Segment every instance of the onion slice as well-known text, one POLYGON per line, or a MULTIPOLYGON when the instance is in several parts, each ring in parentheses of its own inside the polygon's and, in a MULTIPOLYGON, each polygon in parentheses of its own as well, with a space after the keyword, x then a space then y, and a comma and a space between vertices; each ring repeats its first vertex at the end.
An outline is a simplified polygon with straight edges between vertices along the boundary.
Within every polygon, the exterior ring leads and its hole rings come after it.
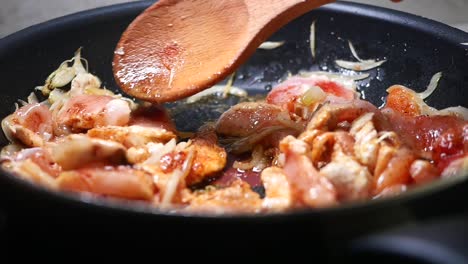
MULTIPOLYGON (((206 96, 213 94, 219 95, 223 95, 226 90, 226 86, 224 85, 216 85, 208 89, 202 91, 198 93, 187 98, 186 101, 188 103, 193 103, 197 101, 206 96)), ((228 91, 228 95, 229 94, 240 97, 246 97, 248 94, 246 90, 233 86, 231 86, 228 91)))
POLYGON ((442 72, 437 72, 439 73, 434 74, 430 81, 430 82, 426 90, 418 94, 419 97, 424 100, 432 94, 438 86, 438 84, 440 80, 443 75, 442 72))
POLYGON ((265 41, 267 42, 263 42, 258 48, 259 49, 270 50, 275 49, 281 46, 286 42, 284 41, 265 41))
POLYGON ((312 54, 312 58, 315 59, 316 55, 316 50, 315 29, 316 20, 314 20, 311 25, 310 28, 310 37, 309 37, 311 53, 312 54))
POLYGON ((185 178, 189 173, 190 172, 194 156, 194 152, 192 148, 188 154, 181 168, 176 169, 173 173, 167 184, 167 187, 162 199, 161 206, 163 208, 168 208, 172 202, 177 190, 177 188, 180 182, 185 179, 185 178))
POLYGON ((336 60, 335 63, 340 67, 346 69, 357 71, 365 71, 370 70, 376 68, 380 66, 387 61, 385 60, 379 61, 371 60, 367 60, 360 62, 353 62, 341 60, 336 60))
POLYGON ((359 62, 354 62, 342 60, 336 60, 335 63, 340 67, 346 69, 357 71, 365 71, 373 69, 379 67, 386 62, 386 60, 378 61, 374 59, 364 60, 359 57, 354 46, 351 41, 347 41, 351 52, 353 56, 359 62))
POLYGON ((457 106, 455 107, 450 107, 443 109, 439 110, 437 114, 442 115, 455 116, 463 119, 464 120, 468 120, 468 108, 466 108, 461 106, 457 106))
POLYGON ((322 71, 315 71, 309 72, 305 71, 301 71, 300 73, 299 71, 299 76, 304 77, 310 77, 316 75, 320 75, 329 77, 333 79, 334 78, 338 78, 347 79, 351 80, 356 81, 367 79, 370 75, 369 73, 365 73, 353 75, 348 75, 337 73, 328 72, 322 71))
POLYGON ((223 93, 223 98, 226 98, 230 93, 230 91, 233 85, 236 73, 237 72, 233 72, 229 77, 229 78, 225 86, 223 93))

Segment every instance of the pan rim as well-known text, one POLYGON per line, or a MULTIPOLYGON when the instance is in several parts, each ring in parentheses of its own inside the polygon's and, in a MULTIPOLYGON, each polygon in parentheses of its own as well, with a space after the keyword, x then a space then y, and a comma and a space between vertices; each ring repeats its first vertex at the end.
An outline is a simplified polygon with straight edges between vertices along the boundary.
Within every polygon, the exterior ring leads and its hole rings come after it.
MULTIPOLYGON (((8 178, 11 183, 33 192, 38 195, 52 199, 58 199, 62 202, 76 206, 98 211, 106 210, 111 213, 129 213, 161 217, 198 219, 199 220, 231 220, 236 222, 241 221, 261 221, 265 219, 282 221, 286 219, 316 216, 323 214, 339 215, 341 213, 379 207, 386 208, 403 206, 408 202, 415 199, 421 199, 435 193, 450 189, 454 186, 467 181, 468 175, 448 180, 441 180, 400 195, 396 197, 380 200, 373 200, 327 208, 296 211, 280 213, 256 214, 230 214, 222 215, 175 213, 165 212, 152 207, 118 202, 97 198, 87 198, 80 194, 73 194, 57 191, 51 191, 45 188, 21 179, 0 167, 0 176, 8 178)), ((343 1, 320 7, 319 10, 330 11, 337 13, 353 14, 419 30, 425 33, 430 34, 454 44, 468 42, 468 33, 436 21, 395 10, 343 1)), ((138 1, 129 3, 119 4, 87 10, 50 20, 24 29, 0 39, 0 56, 8 51, 11 46, 38 37, 45 32, 49 33, 62 28, 73 27, 77 25, 100 21, 106 21, 113 17, 140 12, 155 1, 138 1)))

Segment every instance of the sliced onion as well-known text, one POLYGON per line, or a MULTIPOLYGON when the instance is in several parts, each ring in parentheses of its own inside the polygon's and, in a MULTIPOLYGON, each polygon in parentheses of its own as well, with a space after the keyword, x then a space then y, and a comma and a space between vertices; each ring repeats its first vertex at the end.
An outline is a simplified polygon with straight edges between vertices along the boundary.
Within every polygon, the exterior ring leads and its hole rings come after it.
POLYGON ((148 149, 151 156, 142 164, 159 164, 160 158, 165 155, 171 152, 176 148, 176 144, 177 144, 175 139, 171 139, 170 141, 165 144, 159 143, 149 143, 148 145, 148 149))
POLYGON ((455 107, 451 107, 440 110, 439 110, 437 114, 440 115, 447 115, 456 116, 465 120, 468 120, 468 108, 466 108, 461 106, 457 106, 455 107))
POLYGON ((310 72, 302 71, 298 74, 302 77, 310 77, 314 75, 320 75, 329 77, 333 79, 334 78, 342 78, 351 80, 356 81, 367 79, 370 75, 369 73, 365 73, 353 75, 346 75, 338 73, 334 73, 321 71, 310 72))
POLYGON ((316 56, 316 35, 315 28, 316 20, 314 20, 311 25, 310 28, 310 36, 309 40, 310 42, 310 46, 312 57, 314 60, 316 56))
POLYGON ((226 98, 230 93, 230 91, 233 85, 236 72, 235 72, 230 75, 228 80, 225 86, 223 93, 223 98, 226 98))
POLYGON ((426 90, 418 94, 419 97, 424 100, 432 94, 438 86, 438 84, 443 74, 441 73, 443 72, 438 72, 432 77, 430 82, 426 90))
POLYGON ((176 193, 179 184, 189 173, 190 172, 194 156, 194 152, 192 148, 188 154, 181 168, 176 169, 168 181, 166 189, 162 199, 161 206, 163 208, 168 208, 170 205, 176 193))
POLYGON ((83 73, 88 73, 88 64, 86 60, 81 57, 81 46, 75 53, 73 60, 74 62, 72 67, 73 67, 77 75, 78 74, 83 73), (83 66, 82 61, 82 60, 85 62, 86 66, 83 66))
POLYGON ((327 95, 326 94, 320 87, 303 84, 303 86, 307 86, 307 90, 306 91, 302 96, 301 100, 302 102, 305 106, 309 106, 317 102, 321 101, 325 99, 327 95))
POLYGON ((352 54, 358 61, 362 62, 365 61, 361 59, 358 55, 354 47, 354 46, 351 41, 348 40, 348 44, 352 54))
POLYGON ((33 91, 27 98, 27 100, 28 104, 32 104, 39 103, 39 101, 37 97, 34 93, 33 91))
POLYGON ((284 41, 265 41, 267 42, 263 42, 258 48, 259 49, 270 50, 275 49, 281 46, 286 42, 284 41))
MULTIPOLYGON (((206 96, 213 94, 223 94, 227 86, 223 85, 216 85, 208 89, 202 91, 198 93, 187 98, 186 101, 188 103, 193 103, 197 101, 206 96)), ((248 94, 246 90, 233 86, 231 86, 228 92, 229 94, 234 95, 240 97, 246 97, 248 94)))
POLYGON ((357 71, 365 71, 370 70, 376 68, 380 66, 386 62, 386 60, 379 61, 371 60, 366 60, 358 62, 353 62, 341 60, 336 60, 335 63, 340 67, 346 69, 357 71))
POLYGON ((70 83, 76 75, 75 69, 71 67, 66 66, 66 64, 62 64, 59 68, 55 73, 51 80, 50 85, 54 88, 59 88, 64 86, 70 83))
POLYGON ((341 60, 336 60, 335 62, 339 67, 351 70, 358 71, 365 71, 370 70, 376 68, 380 66, 387 61, 385 60, 379 61, 373 60, 375 59, 364 60, 359 57, 354 46, 351 41, 348 41, 348 44, 353 57, 355 57, 358 62, 353 62, 341 60))

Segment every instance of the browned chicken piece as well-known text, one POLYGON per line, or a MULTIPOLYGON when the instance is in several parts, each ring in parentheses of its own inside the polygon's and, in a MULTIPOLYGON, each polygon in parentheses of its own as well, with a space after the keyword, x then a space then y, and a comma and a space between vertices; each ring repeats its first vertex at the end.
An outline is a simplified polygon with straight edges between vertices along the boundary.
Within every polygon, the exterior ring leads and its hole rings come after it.
POLYGON ((441 175, 441 177, 445 178, 449 178, 457 176, 466 175, 468 175, 468 154, 463 157, 455 160, 450 163, 443 171, 441 175))
POLYGON ((134 169, 130 167, 124 166, 112 167, 114 166, 106 166, 104 167, 93 167, 83 168, 76 170, 62 172, 57 179, 57 184, 60 189, 69 191, 80 192, 85 192, 122 198, 140 200, 152 200, 155 192, 155 187, 150 175, 143 171, 134 169))
MULTIPOLYGON (((162 202, 162 200, 166 192, 168 184, 172 177, 174 173, 166 173, 162 171, 159 165, 153 164, 147 165, 137 165, 136 168, 144 171, 151 175, 152 181, 158 190, 157 197, 155 197, 155 201, 159 206, 162 202)), ((173 205, 181 203, 181 193, 186 187, 185 182, 182 178, 182 181, 177 184, 178 185, 176 189, 169 202, 173 205)))
POLYGON ((385 188, 377 195, 373 197, 377 199, 397 196, 407 191, 408 190, 408 186, 404 184, 398 184, 385 188))
POLYGON ((91 129, 87 133, 90 137, 113 141, 120 143, 127 148, 136 147, 142 147, 151 142, 154 143, 166 143, 172 139, 176 138, 176 135, 172 132, 162 128, 156 127, 148 127, 136 125, 129 126, 111 126, 99 127, 91 129))
POLYGON ((71 132, 82 132, 92 128, 104 126, 123 126, 127 125, 130 119, 130 114, 131 110, 128 102, 124 100, 115 98, 111 96, 99 95, 78 95, 71 98, 58 110, 54 119, 56 123, 55 126, 55 131, 62 134, 71 132))
POLYGON ((176 145, 176 141, 174 139, 165 144, 157 143, 158 144, 148 143, 150 147, 151 156, 146 160, 140 163, 134 165, 134 166, 147 172, 153 177, 153 181, 159 190, 158 196, 155 202, 159 203, 163 206, 173 205, 181 203, 181 192, 187 188, 186 179, 191 170, 194 159, 194 151, 190 148, 191 142, 181 142, 176 145))
POLYGON ((335 144, 331 162, 329 163, 320 170, 320 174, 326 177, 333 185, 336 191, 338 200, 345 202, 359 200, 363 200, 369 197, 372 185, 372 176, 368 171, 367 167, 363 166, 351 156, 344 154, 339 144, 335 144))
POLYGON ((404 146, 400 147, 395 147, 388 143, 383 141, 380 145, 374 176, 374 194, 378 194, 385 190, 388 187, 395 185, 404 185, 408 184, 412 181, 410 173, 411 164, 417 159, 414 153, 404 146))
POLYGON ((335 144, 339 145, 339 146, 343 153, 350 156, 354 155, 354 139, 349 133, 341 131, 335 132, 324 132, 317 130, 310 130, 303 133, 306 134, 308 144, 311 148, 311 152, 307 154, 317 168, 321 168, 331 161, 332 155, 334 148, 335 144))
POLYGON ((319 173, 313 165, 307 154, 310 153, 310 148, 306 143, 291 136, 288 136, 281 141, 280 150, 284 155, 284 163, 282 167, 286 175, 291 188, 295 207, 327 207, 337 204, 337 196, 335 188, 328 179, 319 174, 319 173))
POLYGON ((270 104, 258 102, 243 102, 232 107, 219 118, 216 124, 216 132, 231 139, 229 147, 230 152, 237 154, 247 152, 252 150, 253 146, 260 144, 266 148, 273 147, 278 147, 280 140, 288 135, 298 135, 300 131, 304 129, 305 123, 303 120, 296 121, 292 120, 288 111, 284 110, 277 106, 270 104))
POLYGON ((373 173, 377 159, 379 147, 379 136, 377 130, 375 129, 373 121, 374 113, 366 113, 358 118, 353 122, 350 130, 350 134, 355 138, 354 150, 355 156, 360 163, 366 165, 369 169, 373 173))
POLYGON ((22 178, 50 188, 57 188, 55 179, 60 174, 61 170, 60 166, 53 162, 49 154, 41 148, 31 148, 29 149, 25 149, 16 153, 13 157, 4 158, 2 161, 2 166, 22 178))
POLYGON ((423 184, 431 182, 439 177, 440 174, 439 171, 434 164, 426 160, 415 160, 412 164, 410 168, 410 174, 412 179, 415 184, 423 184))
POLYGON ((5 163, 13 162, 14 163, 19 163, 26 160, 30 160, 36 164, 43 171, 55 179, 59 175, 62 169, 58 164, 54 162, 50 154, 42 148, 34 148, 24 149, 16 153, 9 157, 2 157, 2 165, 5 165, 5 163))
POLYGON ((125 160, 125 147, 119 143, 99 139, 91 138, 82 134, 74 134, 63 138, 56 142, 50 143, 45 147, 51 155, 53 161, 57 163, 65 170, 75 169, 80 168, 90 163, 117 164, 122 164, 125 160))
POLYGON ((280 212, 292 207, 293 200, 292 193, 287 177, 282 169, 278 167, 268 167, 262 171, 261 175, 261 179, 263 183, 265 190, 265 197, 262 202, 262 207, 264 211, 271 212, 280 212))
POLYGON ((37 163, 36 163, 30 159, 27 159, 22 161, 16 162, 8 162, 10 163, 4 167, 17 175, 21 178, 25 179, 49 188, 56 189, 57 185, 54 178, 39 167, 37 163))
MULTIPOLYGON (((136 156, 138 151, 141 151, 141 157, 147 157, 147 159, 138 164, 142 166, 153 174, 171 174, 176 168, 180 168, 186 157, 193 151, 193 159, 187 176, 184 180, 185 186, 191 186, 201 182, 219 172, 223 170, 227 161, 227 154, 225 150, 217 144, 217 137, 211 126, 200 130, 195 136, 187 142, 180 142, 176 146, 175 139, 165 144, 159 143, 155 144, 151 143, 147 144, 147 150, 143 154, 144 150, 130 149, 129 152, 135 152, 136 156)), ((158 180, 157 185, 161 184, 158 180)))
POLYGON ((367 113, 374 113, 374 120, 378 129, 386 128, 388 126, 386 118, 382 115, 376 107, 370 103, 366 101, 356 99, 345 103, 332 103, 324 104, 313 116, 307 126, 307 130, 313 130, 315 129, 329 131, 333 131, 338 128, 345 128, 356 119, 367 113))
POLYGON ((34 104, 28 104, 20 108, 6 118, 2 120, 2 127, 7 137, 13 142, 18 140, 27 146, 32 147, 40 147, 53 137, 53 125, 52 114, 46 105, 36 103, 34 104))
POLYGON ((227 161, 227 154, 224 148, 220 147, 217 143, 217 136, 214 130, 208 128, 204 131, 200 131, 191 141, 190 149, 194 151, 194 160, 190 172, 186 178, 186 184, 189 186, 199 183, 211 176, 223 170, 227 161))
POLYGON ((216 132, 222 135, 234 137, 245 137, 258 132, 267 127, 278 126, 283 126, 278 120, 278 114, 286 112, 279 107, 271 104, 252 102, 245 102, 235 105, 221 115, 216 124, 216 132))
POLYGON ((259 213, 262 207, 262 200, 258 194, 250 189, 250 185, 239 179, 232 183, 229 187, 217 189, 215 188, 210 188, 192 193, 186 194, 183 201, 190 204, 184 209, 189 212, 217 214, 242 213, 259 213))

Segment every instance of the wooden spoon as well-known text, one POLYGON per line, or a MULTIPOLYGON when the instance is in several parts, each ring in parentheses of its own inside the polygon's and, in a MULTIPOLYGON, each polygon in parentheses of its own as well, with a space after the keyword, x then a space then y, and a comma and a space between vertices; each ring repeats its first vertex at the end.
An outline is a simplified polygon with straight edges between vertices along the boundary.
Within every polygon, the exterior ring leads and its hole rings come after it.
POLYGON ((261 43, 281 27, 297 17, 319 6, 332 2, 334 0, 161 0, 148 8, 132 22, 123 34, 115 50, 113 65, 114 76, 121 89, 128 94, 140 99, 157 103, 173 101, 189 96, 208 88, 222 80, 250 57, 261 43))

